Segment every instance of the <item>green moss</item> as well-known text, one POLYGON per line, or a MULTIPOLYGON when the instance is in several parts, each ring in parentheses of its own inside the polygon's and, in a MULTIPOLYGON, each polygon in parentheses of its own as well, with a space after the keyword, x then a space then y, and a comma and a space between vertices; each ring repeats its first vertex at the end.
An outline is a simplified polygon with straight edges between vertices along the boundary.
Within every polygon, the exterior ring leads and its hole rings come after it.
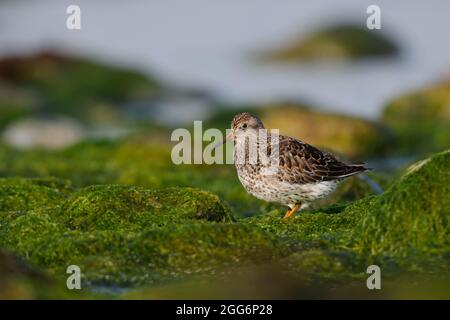
MULTIPOLYGON (((152 190, 135 187, 109 185, 83 188, 73 193, 63 204, 26 210, 22 212, 0 212, 0 246, 8 249, 24 257, 34 265, 45 269, 53 275, 61 275, 69 264, 78 264, 82 269, 87 283, 128 285, 153 282, 195 274, 214 273, 226 266, 232 266, 268 259, 281 254, 283 246, 269 234, 254 226, 234 224, 228 209, 215 194, 191 188, 173 188, 158 190, 152 190)), ((55 182, 49 179, 35 179, 27 182, 44 183, 55 182)), ((51 190, 49 187, 39 186, 51 190)))
POLYGON ((337 25, 312 34, 303 39, 294 42, 281 49, 278 49, 264 55, 263 58, 270 61, 278 61, 282 62, 327 59, 355 59, 390 56, 397 54, 398 50, 397 46, 389 39, 383 35, 358 26, 350 25, 337 25))
MULTIPOLYGON (((140 285, 165 286, 169 282, 179 284, 198 275, 215 281, 215 275, 229 274, 231 280, 244 268, 252 269, 265 265, 275 265, 286 277, 280 289, 290 292, 289 297, 297 296, 298 290, 311 290, 318 283, 328 287, 352 281, 365 284, 365 267, 374 262, 382 266, 383 276, 394 276, 401 271, 442 270, 449 265, 448 220, 448 153, 435 155, 426 163, 400 178, 383 194, 375 196, 357 179, 349 180, 334 200, 339 204, 314 210, 307 210, 288 220, 282 219, 285 208, 258 200, 248 195, 239 183, 233 166, 174 166, 170 160, 170 147, 136 140, 115 143, 97 142, 84 143, 63 151, 51 152, 37 151, 19 152, 0 147, 0 173, 12 175, 18 174, 44 178, 9 178, 0 180, 0 246, 20 255, 35 267, 44 270, 54 277, 64 277, 67 265, 76 264, 82 268, 84 284, 111 288, 140 285), (221 199, 230 204, 238 218, 235 224, 228 208, 221 199), (45 177, 46 173, 66 179, 75 178, 74 182, 45 177), (341 201, 352 201, 362 197, 366 198, 349 204, 341 201), (191 189, 193 185, 207 190, 191 189)), ((375 181, 384 182, 383 177, 374 174, 375 181)), ((150 294, 161 294, 154 286, 150 294)))
POLYGON ((396 135, 396 139, 395 143, 397 152, 413 154, 439 151, 444 150, 450 145, 450 83, 444 83, 433 87, 408 94, 395 99, 386 106, 383 112, 382 119, 391 129, 396 135))
POLYGON ((173 188, 162 190, 148 190, 136 187, 130 187, 115 185, 93 186, 82 189, 75 193, 63 206, 59 215, 61 220, 69 227, 73 229, 92 230, 113 230, 124 227, 131 228, 141 228, 151 226, 161 226, 171 222, 180 223, 187 220, 200 219, 208 221, 219 221, 228 222, 232 220, 229 211, 216 195, 203 191, 187 188, 173 188))
MULTIPOLYGON (((450 227, 449 221, 450 213, 450 188, 449 184, 450 178, 450 152, 446 151, 435 155, 411 167, 403 177, 395 183, 382 195, 361 200, 346 209, 345 213, 359 212, 362 216, 362 220, 358 227, 353 234, 358 250, 376 256, 390 256, 398 259, 411 258, 415 255, 425 256, 442 255, 448 255, 450 227)), ((408 260, 404 260, 406 264, 408 260)))
POLYGON ((200 224, 174 225, 170 228, 159 230, 152 230, 142 234, 140 239, 130 244, 136 247, 139 259, 151 265, 155 264, 161 272, 168 275, 172 273, 177 274, 214 274, 218 272, 227 272, 228 268, 240 266, 247 263, 256 263, 264 261, 269 261, 280 256, 283 250, 283 245, 273 237, 257 228, 248 225, 238 224, 221 224, 217 223, 207 224, 200 224), (157 253, 148 250, 152 247, 157 253))
POLYGON ((112 183, 117 180, 118 173, 116 168, 111 164, 111 160, 117 147, 116 143, 104 141, 93 141, 89 142, 85 142, 61 151, 54 152, 42 150, 25 151, 18 151, 4 146, 0 146, 0 176, 44 177, 53 176, 72 181, 75 186, 83 186, 95 184, 112 183))
POLYGON ((61 190, 67 190, 66 182, 55 179, 40 179, 6 178, 0 178, 0 211, 24 211, 46 207, 52 207, 63 202, 66 196, 61 190))
POLYGON ((359 212, 344 212, 345 205, 337 205, 325 209, 300 213, 290 219, 284 219, 283 214, 276 210, 269 213, 244 219, 245 222, 253 225, 257 225, 259 228, 286 240, 296 249, 321 248, 333 248, 345 245, 345 241, 348 240, 349 231, 356 226, 360 218, 359 212))
POLYGON ((215 223, 191 223, 180 225, 169 225, 164 228, 144 228, 140 231, 125 229, 86 232, 77 230, 71 231, 52 221, 49 215, 30 213, 16 219, 6 228, 0 231, 0 245, 25 257, 36 266, 44 267, 54 275, 62 274, 69 264, 78 264, 83 271, 84 278, 88 283, 129 285, 147 283, 186 276, 192 274, 214 274, 219 271, 225 272, 227 268, 235 267, 243 264, 269 260, 280 255, 283 247, 273 237, 257 228, 246 225, 215 223))

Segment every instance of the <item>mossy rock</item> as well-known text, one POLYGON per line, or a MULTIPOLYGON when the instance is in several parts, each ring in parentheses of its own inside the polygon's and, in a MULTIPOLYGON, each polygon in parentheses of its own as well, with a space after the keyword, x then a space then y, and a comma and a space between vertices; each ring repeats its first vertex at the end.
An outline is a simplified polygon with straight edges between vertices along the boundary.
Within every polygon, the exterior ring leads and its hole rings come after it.
POLYGON ((336 205, 314 211, 304 211, 299 213, 290 219, 283 219, 284 213, 277 210, 267 213, 243 219, 242 222, 257 226, 263 230, 283 239, 295 250, 303 250, 311 248, 332 248, 337 249, 343 243, 347 241, 351 231, 359 222, 361 217, 360 213, 355 211, 349 212, 344 211, 347 205, 336 205))
POLYGON ((383 126, 373 122, 359 118, 336 114, 314 111, 303 106, 286 103, 284 104, 268 105, 259 112, 265 127, 269 129, 278 128, 280 133, 297 138, 318 147, 324 148, 341 154, 347 157, 356 159, 367 158, 375 155, 379 156, 386 151, 390 136, 383 126))
POLYGON ((69 115, 88 121, 91 116, 96 116, 90 112, 96 113, 99 105, 103 107, 103 114, 107 108, 117 108, 115 104, 128 100, 148 98, 160 91, 160 85, 155 81, 135 71, 111 67, 81 58, 66 56, 50 52, 45 52, 25 57, 5 57, 0 60, 0 80, 12 85, 19 86, 35 92, 39 102, 37 109, 53 113, 69 115))
POLYGON ((246 264, 266 262, 280 257, 284 254, 287 247, 273 236, 251 225, 237 224, 210 223, 206 224, 194 223, 196 224, 175 225, 159 230, 151 230, 142 234, 137 240, 129 244, 138 251, 133 252, 133 256, 139 257, 139 261, 144 262, 150 266, 154 265, 159 272, 167 276, 171 275, 213 274, 230 272, 229 268, 235 268, 246 264))
POLYGON ((412 154, 432 152, 444 150, 448 148, 450 144, 450 81, 424 90, 420 90, 400 97, 395 99, 386 106, 383 112, 382 120, 395 134, 396 138, 397 152, 401 153, 412 154))
POLYGON ((85 188, 78 191, 63 205, 59 215, 60 219, 69 227, 73 229, 90 230, 114 230, 125 227, 138 229, 150 226, 161 226, 171 222, 181 223, 187 220, 198 219, 210 221, 232 222, 232 217, 228 209, 217 196, 211 193, 190 188, 174 188, 159 190, 150 190, 141 188, 116 185, 100 185, 85 188))
POLYGON ((62 191, 66 191, 70 188, 67 181, 60 180, 52 178, 46 179, 4 178, 0 178, 0 211, 25 211, 47 207, 53 207, 64 202, 67 195, 62 191))
POLYGON ((354 232, 355 248, 361 252, 380 257, 387 256, 407 264, 412 264, 411 258, 416 256, 419 261, 422 257, 440 256, 448 256, 450 245, 450 184, 450 150, 437 154, 410 167, 403 177, 382 194, 376 197, 371 197, 360 200, 345 209, 343 213, 358 213, 362 215, 362 220, 354 232))
POLYGON ((34 265, 45 269, 52 274, 57 275, 63 274, 67 266, 73 264, 80 266, 87 284, 121 285, 133 285, 147 283, 152 283, 180 278, 195 274, 212 274, 230 272, 229 268, 275 259, 283 255, 285 248, 282 243, 271 235, 254 226, 228 223, 206 222, 194 222, 182 224, 173 224, 162 227, 143 227, 139 230, 128 229, 83 231, 79 230, 69 230, 59 223, 55 223, 51 215, 32 212, 14 219, 6 228, 0 229, 0 245, 26 258, 34 265))
POLYGON ((362 27, 353 25, 339 25, 327 28, 309 35, 302 39, 293 42, 282 48, 274 50, 263 55, 264 60, 280 62, 286 62, 339 59, 340 60, 350 60, 366 58, 389 57, 396 55, 399 50, 395 44, 383 34, 378 31, 372 31, 362 27))

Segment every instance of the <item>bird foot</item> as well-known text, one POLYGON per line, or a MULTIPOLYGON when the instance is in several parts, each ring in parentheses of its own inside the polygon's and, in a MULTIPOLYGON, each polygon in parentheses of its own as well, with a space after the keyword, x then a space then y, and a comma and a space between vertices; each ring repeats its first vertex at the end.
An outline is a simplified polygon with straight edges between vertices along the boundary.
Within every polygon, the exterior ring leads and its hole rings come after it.
POLYGON ((292 209, 288 210, 285 215, 284 218, 285 219, 287 219, 294 215, 298 210, 299 209, 301 205, 299 204, 295 204, 292 209))

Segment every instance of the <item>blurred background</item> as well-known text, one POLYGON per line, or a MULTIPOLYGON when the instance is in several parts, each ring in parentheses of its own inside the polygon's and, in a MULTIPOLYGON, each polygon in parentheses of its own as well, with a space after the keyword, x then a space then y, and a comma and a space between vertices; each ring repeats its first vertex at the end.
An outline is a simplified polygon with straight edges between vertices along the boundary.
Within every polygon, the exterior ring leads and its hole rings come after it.
POLYGON ((67 297, 67 289, 47 279, 65 276, 65 265, 78 262, 92 291, 116 297, 139 285, 148 287, 124 297, 136 298, 224 297, 228 298, 373 297, 364 287, 366 266, 375 261, 391 274, 386 290, 376 298, 429 297, 422 292, 433 292, 435 297, 448 297, 449 229, 448 176, 448 153, 442 153, 410 177, 407 167, 416 161, 450 148, 450 1, 376 0, 309 1, 229 0, 147 0, 120 1, 116 0, 0 0, 0 297, 17 298, 67 297), (171 161, 171 131, 178 127, 192 128, 194 120, 204 120, 204 127, 227 128, 235 113, 247 110, 260 116, 266 126, 338 154, 342 159, 366 161, 375 169, 366 180, 351 178, 332 196, 288 224, 281 220, 284 208, 250 197, 239 183, 233 166, 212 165, 176 166, 171 161), (381 31, 366 28, 367 8, 374 3, 381 8, 381 31), (67 8, 74 3, 81 8, 81 30, 66 29, 67 8), (434 290, 411 289, 408 271, 434 290), (22 257, 28 265, 16 261, 9 253, 22 257), (443 276, 430 282, 424 275, 443 276), (226 274, 225 279, 208 278, 226 274), (380 188, 392 190, 380 195, 380 188), (344 291, 333 290, 343 284, 344 291))
MULTIPOLYGON (((95 64, 106 64, 112 68, 131 69, 149 81, 141 86, 155 94, 151 100, 143 91, 141 97, 127 95, 124 99, 112 101, 112 92, 94 93, 110 103, 119 104, 115 110, 131 118, 150 119, 165 125, 180 126, 194 120, 207 120, 219 105, 231 107, 287 101, 307 103, 317 109, 374 119, 379 118, 386 103, 400 94, 427 86, 449 75, 450 45, 445 39, 450 26, 447 14, 450 7, 449 1, 378 1, 381 11, 382 29, 370 31, 366 28, 367 8, 372 1, 301 1, 245 1, 221 1, 213 3, 207 0, 179 1, 76 1, 82 12, 82 29, 70 31, 64 26, 68 16, 65 12, 71 1, 0 1, 0 54, 1 58, 22 57, 33 67, 39 64, 43 54, 77 57, 95 64), (374 49, 354 56, 344 54, 336 64, 337 51, 320 43, 308 54, 301 54, 315 43, 301 43, 316 37, 323 30, 334 32, 336 28, 347 25, 362 29, 362 37, 374 37, 374 49), (299 50, 291 56, 278 55, 278 59, 259 59, 265 55, 295 48, 299 50), (394 50, 375 52, 385 39, 394 50)), ((2 86, 10 85, 19 68, 28 70, 25 61, 16 61, 18 68, 1 72, 2 86)), ((28 84, 30 75, 24 75, 18 85, 28 84)), ((79 71, 76 76, 88 78, 79 71)), ((352 47, 351 43, 337 44, 352 47)), ((52 62, 57 57, 46 57, 52 62)))

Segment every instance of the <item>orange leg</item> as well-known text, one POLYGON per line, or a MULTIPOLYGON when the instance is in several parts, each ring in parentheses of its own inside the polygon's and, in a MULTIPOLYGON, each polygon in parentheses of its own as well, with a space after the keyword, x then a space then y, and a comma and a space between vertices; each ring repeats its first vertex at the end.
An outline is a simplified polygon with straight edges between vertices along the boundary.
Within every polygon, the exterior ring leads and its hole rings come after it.
POLYGON ((287 219, 295 214, 301 206, 301 205, 302 204, 298 203, 296 204, 295 204, 293 208, 287 211, 284 217, 284 219, 287 219))

